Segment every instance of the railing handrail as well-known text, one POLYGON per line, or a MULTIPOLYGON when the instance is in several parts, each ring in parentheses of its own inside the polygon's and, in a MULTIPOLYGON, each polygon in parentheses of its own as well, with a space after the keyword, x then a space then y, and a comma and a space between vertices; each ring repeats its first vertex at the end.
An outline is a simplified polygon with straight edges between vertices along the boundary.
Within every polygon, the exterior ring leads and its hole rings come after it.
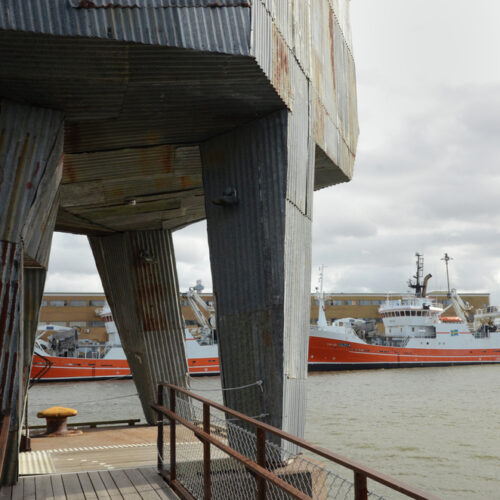
MULTIPOLYGON (((160 382, 159 387, 163 386, 186 395, 190 397, 250 424, 257 428, 276 435, 288 441, 331 461, 350 469, 356 473, 360 473, 366 477, 417 500, 441 500, 437 496, 424 492, 421 490, 361 464, 355 461, 321 447, 311 444, 303 439, 288 433, 270 425, 257 420, 225 406, 193 393, 188 390, 170 383, 160 382)), ((161 411, 158 405, 151 405, 155 409, 163 414, 163 406, 161 411)))
POLYGON ((164 414, 180 423, 192 431, 198 437, 209 442, 227 454, 240 462, 257 475, 272 482, 291 495, 298 499, 309 500, 310 497, 305 494, 277 476, 273 474, 263 467, 260 466, 252 460, 226 445, 212 435, 202 430, 198 427, 163 406, 152 404, 152 408, 159 412, 164 414))

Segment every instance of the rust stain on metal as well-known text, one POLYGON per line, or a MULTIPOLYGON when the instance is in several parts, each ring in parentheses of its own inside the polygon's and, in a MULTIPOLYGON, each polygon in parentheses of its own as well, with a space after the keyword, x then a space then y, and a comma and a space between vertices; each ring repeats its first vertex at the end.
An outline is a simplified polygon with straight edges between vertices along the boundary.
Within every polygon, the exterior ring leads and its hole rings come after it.
POLYGON ((81 0, 78 5, 77 8, 86 9, 103 9, 126 8, 138 8, 138 6, 136 5, 122 5, 118 3, 110 3, 102 5, 98 5, 92 1, 90 0, 81 0))
POLYGON ((164 150, 164 152, 162 156, 163 165, 166 173, 171 173, 173 169, 173 167, 175 151, 174 147, 170 146, 166 146, 164 150))
POLYGON ((28 189, 32 189, 33 185, 33 182, 37 175, 40 169, 40 162, 37 162, 36 165, 35 171, 34 171, 32 176, 31 179, 27 182, 26 187, 28 189))
POLYGON ((281 98, 285 101, 286 105, 290 107, 291 90, 289 62, 288 57, 288 48, 281 36, 277 27, 273 23, 273 71, 272 82, 281 98))
POLYGON ((182 175, 181 180, 182 189, 185 189, 191 186, 191 178, 188 176, 183 176, 182 175))
MULTIPOLYGON (((197 7, 201 8, 205 7, 210 8, 220 8, 239 7, 250 8, 252 4, 248 1, 232 2, 223 2, 220 0, 216 0, 203 6, 201 2, 197 5, 193 5, 189 6, 181 3, 177 4, 171 3, 168 5, 153 5, 152 8, 176 8, 197 7)), ((130 9, 148 7, 147 5, 141 5, 137 2, 133 4, 122 4, 119 2, 114 2, 112 1, 106 4, 98 4, 90 0, 80 0, 78 4, 74 7, 80 9, 130 9)))
POLYGON ((332 71, 332 79, 334 90, 335 92, 335 85, 336 87, 335 80, 335 27, 334 25, 335 23, 333 11, 330 7, 329 12, 329 24, 330 42, 329 46, 331 63, 332 71))

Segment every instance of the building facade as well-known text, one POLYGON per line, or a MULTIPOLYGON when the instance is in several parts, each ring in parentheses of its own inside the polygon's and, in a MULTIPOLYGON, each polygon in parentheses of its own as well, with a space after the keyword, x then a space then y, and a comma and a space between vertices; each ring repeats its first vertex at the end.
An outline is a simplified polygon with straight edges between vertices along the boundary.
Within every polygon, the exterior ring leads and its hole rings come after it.
MULTIPOLYGON (((46 293, 43 297, 40 315, 40 328, 49 324, 79 328, 81 339, 92 339, 103 343, 107 338, 103 319, 99 314, 106 301, 104 293, 46 293)), ((361 318, 374 320, 379 331, 383 332, 383 324, 378 310, 381 304, 388 298, 396 300, 408 294, 364 293, 360 294, 346 293, 326 293, 325 298, 325 314, 329 324, 339 318, 361 318)), ((460 296, 472 306, 473 310, 490 306, 490 293, 465 293, 460 296)), ((183 317, 188 328, 196 326, 196 318, 186 299, 180 296, 183 317)), ((428 292, 428 296, 440 303, 446 308, 450 303, 445 291, 428 292)), ((311 294, 310 323, 316 324, 318 317, 318 300, 315 294, 311 294)), ((201 297, 211 306, 215 298, 209 293, 201 293, 201 297)), ((451 307, 443 313, 451 316, 455 315, 451 307)))

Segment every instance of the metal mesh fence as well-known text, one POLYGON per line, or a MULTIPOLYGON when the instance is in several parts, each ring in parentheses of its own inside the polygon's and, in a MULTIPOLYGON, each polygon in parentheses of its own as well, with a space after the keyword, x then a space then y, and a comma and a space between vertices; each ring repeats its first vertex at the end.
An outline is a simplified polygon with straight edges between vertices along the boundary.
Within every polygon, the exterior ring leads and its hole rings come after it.
MULTIPOLYGON (((294 454, 274 443, 265 441, 266 469, 301 492, 315 499, 354 500, 354 483, 345 477, 353 477, 353 472, 349 469, 333 463, 324 463, 310 456, 303 449, 294 454)), ((215 446, 210 445, 210 483, 212 499, 255 499, 257 494, 257 477, 239 461, 215 446)), ((176 476, 178 480, 194 498, 204 498, 203 443, 194 433, 182 425, 176 424, 176 476)), ((251 460, 257 463, 257 438, 256 431, 234 418, 217 409, 210 407, 210 433, 222 443, 230 447, 251 460)), ((176 398, 176 414, 202 430, 203 426, 203 404, 195 400, 189 400, 185 396, 176 398)), ((401 498, 394 491, 370 480, 368 498, 375 500, 401 498)), ((287 499, 292 497, 270 481, 266 481, 266 499, 287 499)), ((164 437, 164 470, 170 470, 169 439, 170 428, 165 418, 164 437)))

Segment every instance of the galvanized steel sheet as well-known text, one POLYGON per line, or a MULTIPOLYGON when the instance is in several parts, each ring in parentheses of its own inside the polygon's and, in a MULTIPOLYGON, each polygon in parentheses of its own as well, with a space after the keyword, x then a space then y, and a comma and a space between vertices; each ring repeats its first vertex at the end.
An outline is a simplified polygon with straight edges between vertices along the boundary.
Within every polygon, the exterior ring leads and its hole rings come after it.
MULTIPOLYGON (((0 174, 2 181, 0 185, 0 240, 18 242, 28 214, 35 200, 40 183, 43 178, 50 179, 55 171, 59 160, 54 153, 57 149, 62 138, 60 134, 63 118, 62 113, 51 110, 21 105, 5 100, 0 100, 0 174)), ((40 233, 43 228, 33 227, 33 231, 40 233)))
POLYGON ((0 29, 32 32, 64 36, 78 36, 171 46, 233 54, 247 54, 249 49, 250 3, 246 2, 221 0, 188 2, 188 0, 178 2, 138 0, 131 1, 101 0, 92 1, 56 0, 39 0, 35 2, 19 2, 15 0, 5 0, 0 8, 0 29))
POLYGON ((110 305, 135 382, 147 421, 152 425, 156 422, 156 416, 149 406, 156 400, 156 389, 158 382, 165 381, 186 387, 187 363, 185 355, 183 322, 179 302, 177 277, 172 239, 170 231, 136 231, 105 237, 90 237, 89 239, 106 295, 110 305))

